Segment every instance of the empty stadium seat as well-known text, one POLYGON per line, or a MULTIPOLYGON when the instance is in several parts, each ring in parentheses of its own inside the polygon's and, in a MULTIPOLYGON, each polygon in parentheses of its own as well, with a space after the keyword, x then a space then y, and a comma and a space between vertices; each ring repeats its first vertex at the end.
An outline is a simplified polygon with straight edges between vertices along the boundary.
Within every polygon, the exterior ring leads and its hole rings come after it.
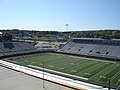
POLYGON ((27 53, 36 52, 37 50, 32 46, 28 43, 24 42, 0 42, 0 57, 3 56, 15 55, 19 54, 23 54, 27 53))
POLYGON ((97 57, 101 57, 113 59, 120 59, 120 46, 119 45, 115 45, 103 44, 87 43, 80 43, 76 42, 78 43, 74 42, 69 42, 66 44, 61 48, 56 52, 58 52, 69 53, 81 55, 92 56, 97 57))

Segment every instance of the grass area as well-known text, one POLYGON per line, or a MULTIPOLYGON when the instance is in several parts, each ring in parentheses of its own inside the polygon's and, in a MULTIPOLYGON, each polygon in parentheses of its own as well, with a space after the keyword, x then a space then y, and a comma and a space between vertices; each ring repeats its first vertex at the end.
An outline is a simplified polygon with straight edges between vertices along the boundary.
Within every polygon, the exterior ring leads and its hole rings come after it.
POLYGON ((112 61, 103 60, 90 58, 86 58, 77 56, 67 55, 55 53, 41 53, 40 55, 34 56, 28 56, 20 58, 21 57, 17 58, 17 57, 12 60, 10 60, 11 62, 27 66, 31 65, 41 67, 43 67, 43 63, 46 69, 49 69, 65 73, 70 74, 81 77, 88 78, 87 82, 91 82, 95 84, 103 85, 104 86, 108 86, 108 78, 112 79, 111 80, 111 84, 114 88, 119 86, 120 84, 120 64, 118 61, 117 63, 112 61))
POLYGON ((37 40, 42 41, 55 41, 55 38, 53 37, 40 37, 38 38, 37 39, 37 40))

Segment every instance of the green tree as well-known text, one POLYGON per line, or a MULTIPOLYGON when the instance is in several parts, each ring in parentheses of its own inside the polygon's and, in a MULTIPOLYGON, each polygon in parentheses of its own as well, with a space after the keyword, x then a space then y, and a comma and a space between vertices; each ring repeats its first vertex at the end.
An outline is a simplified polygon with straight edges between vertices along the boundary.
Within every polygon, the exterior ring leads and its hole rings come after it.
POLYGON ((112 37, 117 38, 119 35, 119 31, 116 30, 112 32, 112 37))

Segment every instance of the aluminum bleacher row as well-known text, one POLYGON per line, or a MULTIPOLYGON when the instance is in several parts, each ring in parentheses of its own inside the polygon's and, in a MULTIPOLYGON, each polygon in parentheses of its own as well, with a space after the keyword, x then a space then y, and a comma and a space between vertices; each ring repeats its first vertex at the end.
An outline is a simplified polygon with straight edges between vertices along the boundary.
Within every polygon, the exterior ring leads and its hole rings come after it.
POLYGON ((33 46, 28 43, 24 42, 0 42, 0 57, 4 56, 17 55, 30 53, 34 52, 38 52, 37 51, 33 46))
POLYGON ((102 57, 112 59, 120 59, 120 45, 110 45, 106 44, 105 46, 105 44, 101 44, 87 43, 80 43, 72 42, 68 42, 68 43, 63 46, 63 47, 58 50, 57 51, 57 52, 66 53, 75 54, 80 55, 91 56, 98 57, 102 57))

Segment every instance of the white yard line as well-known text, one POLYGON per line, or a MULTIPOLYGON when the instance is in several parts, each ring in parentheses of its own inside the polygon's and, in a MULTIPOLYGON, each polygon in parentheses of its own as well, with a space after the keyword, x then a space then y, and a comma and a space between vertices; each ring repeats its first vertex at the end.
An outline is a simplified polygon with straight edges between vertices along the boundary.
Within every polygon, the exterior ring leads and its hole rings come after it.
POLYGON ((113 61, 102 60, 91 58, 86 58, 75 56, 69 56, 69 57, 81 59, 85 59, 91 61, 91 60, 96 61, 98 61, 110 63, 117 63, 113 61))
MULTIPOLYGON (((45 70, 53 72, 60 74, 61 74, 74 77, 86 80, 89 80, 86 78, 77 76, 69 74, 68 74, 61 72, 48 69, 44 68, 44 71, 45 70)), ((43 69, 40 67, 32 65, 27 65, 34 68, 43 69)))
POLYGON ((120 71, 117 72, 115 75, 111 78, 111 81, 115 78, 116 75, 118 76, 120 74, 120 71), (118 74, 118 75, 117 74, 118 74))
POLYGON ((120 79, 119 79, 116 85, 120 82, 120 79))
MULTIPOLYGON (((115 67, 111 69, 108 73, 104 74, 104 76, 111 72, 114 68, 115 70, 115 67)), ((101 78, 97 80, 98 82, 101 78)), ((107 78, 107 77, 106 76, 106 78, 107 78)))

